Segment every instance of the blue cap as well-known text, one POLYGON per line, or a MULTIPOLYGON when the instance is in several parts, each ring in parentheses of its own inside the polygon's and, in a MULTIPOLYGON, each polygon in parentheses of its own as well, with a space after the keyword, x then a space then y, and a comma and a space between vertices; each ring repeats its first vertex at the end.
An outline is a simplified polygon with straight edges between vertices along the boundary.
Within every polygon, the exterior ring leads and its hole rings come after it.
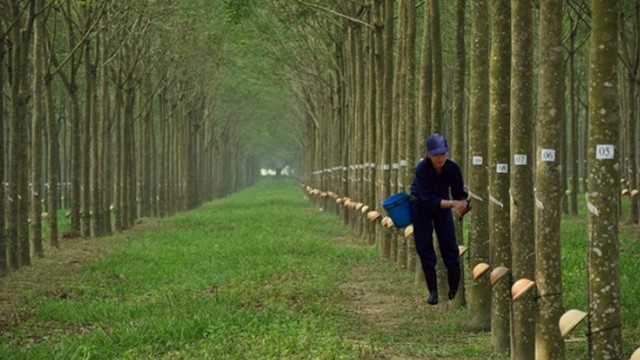
POLYGON ((438 133, 434 133, 436 134, 429 135, 426 140, 426 144, 428 156, 434 156, 449 152, 448 149, 446 138, 442 135, 438 133))

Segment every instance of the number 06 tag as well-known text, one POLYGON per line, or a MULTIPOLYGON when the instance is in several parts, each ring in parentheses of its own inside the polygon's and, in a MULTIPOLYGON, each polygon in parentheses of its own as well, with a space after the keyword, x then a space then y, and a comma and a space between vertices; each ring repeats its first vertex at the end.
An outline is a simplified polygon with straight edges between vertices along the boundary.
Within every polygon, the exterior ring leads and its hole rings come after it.
POLYGON ((555 162, 556 158, 556 153, 555 149, 541 149, 540 154, 541 160, 545 162, 555 162))

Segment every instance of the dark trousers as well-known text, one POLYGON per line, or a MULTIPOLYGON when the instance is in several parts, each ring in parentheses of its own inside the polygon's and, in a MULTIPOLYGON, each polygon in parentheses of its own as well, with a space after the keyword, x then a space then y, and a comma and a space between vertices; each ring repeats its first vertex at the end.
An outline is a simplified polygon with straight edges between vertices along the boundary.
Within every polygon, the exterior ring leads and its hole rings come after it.
POLYGON ((413 225, 416 250, 420 258, 423 270, 425 274, 430 271, 434 271, 437 260, 433 243, 433 230, 435 230, 442 258, 447 269, 459 268, 459 250, 456 242, 454 222, 451 209, 439 209, 435 211, 430 211, 424 206, 411 201, 411 220, 413 225))

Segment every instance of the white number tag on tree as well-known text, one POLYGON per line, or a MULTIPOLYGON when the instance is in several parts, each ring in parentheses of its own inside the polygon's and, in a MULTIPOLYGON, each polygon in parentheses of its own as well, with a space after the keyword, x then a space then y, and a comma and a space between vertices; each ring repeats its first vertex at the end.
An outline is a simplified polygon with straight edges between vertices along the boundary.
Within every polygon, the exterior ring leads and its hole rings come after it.
POLYGON ((614 159, 614 155, 615 153, 614 149, 614 145, 606 144, 602 144, 604 145, 597 145, 596 148, 596 159, 614 159))
POLYGON ((556 154, 556 150, 554 149, 541 149, 541 151, 540 156, 542 161, 547 162, 554 162, 555 160, 556 154))
POLYGON ((527 155, 525 154, 518 154, 514 155, 514 164, 518 166, 528 165, 527 164, 527 155))

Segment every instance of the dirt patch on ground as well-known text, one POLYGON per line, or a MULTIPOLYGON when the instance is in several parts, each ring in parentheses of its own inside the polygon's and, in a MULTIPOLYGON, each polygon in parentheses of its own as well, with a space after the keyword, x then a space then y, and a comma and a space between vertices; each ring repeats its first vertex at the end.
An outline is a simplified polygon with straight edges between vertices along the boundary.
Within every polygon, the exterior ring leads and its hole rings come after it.
POLYGON ((340 285, 342 291, 346 296, 346 301, 345 305, 349 312, 353 312, 361 321, 360 326, 364 329, 374 327, 380 329, 393 331, 402 325, 401 316, 398 305, 406 300, 397 295, 392 294, 385 291, 380 284, 371 280, 366 269, 354 269, 349 273, 350 277, 340 285))
POLYGON ((457 300, 451 301, 444 299, 436 306, 431 306, 426 303, 427 291, 422 279, 416 281, 415 270, 399 269, 398 265, 390 260, 373 260, 350 263, 343 271, 344 278, 339 285, 344 299, 341 305, 353 320, 349 325, 350 332, 346 337, 355 344, 369 351, 362 357, 368 359, 421 360, 438 359, 477 359, 477 357, 462 354, 451 357, 451 350, 460 344, 466 345, 484 341, 473 334, 464 334, 462 328, 466 314, 457 300))
POLYGON ((32 265, 23 267, 16 271, 12 271, 6 276, 0 279, 0 329, 4 332, 8 331, 11 327, 24 321, 30 317, 32 312, 24 298, 25 294, 44 294, 51 296, 63 297, 68 296, 62 289, 65 285, 79 277, 81 270, 90 262, 96 260, 113 251, 123 244, 127 243, 128 238, 148 229, 159 227, 157 221, 152 219, 141 219, 134 228, 113 236, 87 239, 83 238, 66 238, 62 240, 60 248, 53 248, 47 245, 45 247, 45 257, 41 258, 32 257, 32 265))

